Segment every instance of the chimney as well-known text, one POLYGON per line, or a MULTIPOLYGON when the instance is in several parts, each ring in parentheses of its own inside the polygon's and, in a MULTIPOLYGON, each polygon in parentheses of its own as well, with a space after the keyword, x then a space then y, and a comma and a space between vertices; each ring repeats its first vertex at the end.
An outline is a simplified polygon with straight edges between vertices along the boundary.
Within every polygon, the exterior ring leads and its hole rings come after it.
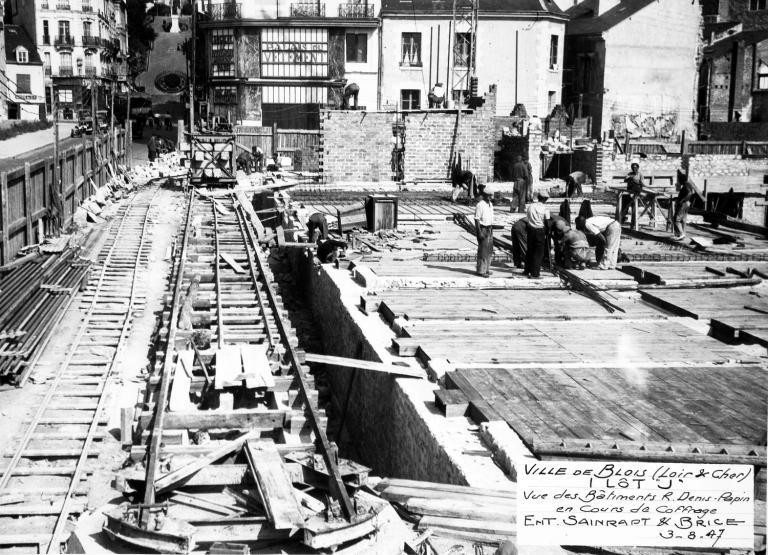
POLYGON ((597 6, 595 15, 600 16, 611 9, 621 4, 621 0, 596 0, 597 6))

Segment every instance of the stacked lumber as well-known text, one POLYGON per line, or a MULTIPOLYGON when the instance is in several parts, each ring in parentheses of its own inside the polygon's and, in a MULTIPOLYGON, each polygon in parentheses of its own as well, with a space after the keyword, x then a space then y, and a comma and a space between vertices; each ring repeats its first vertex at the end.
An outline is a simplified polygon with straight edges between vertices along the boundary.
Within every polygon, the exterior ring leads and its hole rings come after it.
POLYGON ((60 317, 87 275, 90 263, 78 257, 78 249, 67 246, 68 236, 65 241, 54 241, 60 246, 51 246, 47 254, 41 249, 0 268, 0 381, 21 386, 25 383, 32 364, 42 350, 60 317))
POLYGON ((516 492, 512 489, 507 490, 499 489, 494 490, 446 484, 392 478, 383 480, 375 486, 383 498, 395 504, 418 520, 418 531, 431 530, 434 536, 491 545, 497 545, 505 540, 514 540, 516 533, 516 492))

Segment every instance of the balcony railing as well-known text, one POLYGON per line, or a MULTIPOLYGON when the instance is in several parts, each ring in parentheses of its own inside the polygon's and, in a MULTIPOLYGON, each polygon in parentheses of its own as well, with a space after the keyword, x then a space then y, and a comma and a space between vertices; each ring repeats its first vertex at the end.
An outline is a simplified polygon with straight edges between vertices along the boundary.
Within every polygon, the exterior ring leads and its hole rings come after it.
POLYGON ((40 6, 41 8, 46 10, 50 9, 49 3, 47 1, 45 2, 41 2, 40 6))
POLYGON ((88 47, 95 48, 99 47, 101 44, 100 38, 98 37, 87 35, 82 36, 82 42, 84 47, 88 47))
POLYGON ((74 75, 73 68, 72 66, 60 66, 57 73, 57 76, 64 77, 70 77, 74 75))
POLYGON ((240 19, 242 16, 241 3, 229 3, 225 4, 212 5, 210 8, 209 13, 212 20, 240 19))
POLYGON ((56 9, 61 10, 70 10, 71 8, 69 2, 57 2, 56 7, 56 9))
POLYGON ((85 67, 83 71, 85 76, 88 77, 95 77, 99 74, 97 68, 93 67, 85 67))
POLYGON ((90 5, 83 4, 82 7, 82 12, 92 12, 94 11, 92 6, 90 5))
POLYGON ((339 5, 339 18, 374 18, 374 4, 344 3, 339 5))
POLYGON ((51 66, 45 65, 44 66, 44 75, 47 76, 51 76, 52 74, 52 70, 51 66))
POLYGON ((73 36, 68 36, 57 36, 55 40, 55 46, 68 46, 70 47, 75 45, 75 40, 73 36))
POLYGON ((291 17, 325 17, 325 3, 307 2, 303 2, 301 3, 291 3, 290 13, 291 17))

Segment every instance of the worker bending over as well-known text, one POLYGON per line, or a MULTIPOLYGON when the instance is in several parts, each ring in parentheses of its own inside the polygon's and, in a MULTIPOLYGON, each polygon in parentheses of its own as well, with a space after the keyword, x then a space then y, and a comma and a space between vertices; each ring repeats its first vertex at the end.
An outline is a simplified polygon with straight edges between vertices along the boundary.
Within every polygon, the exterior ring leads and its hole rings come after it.
POLYGON ((478 244, 476 273, 480 276, 485 277, 490 277, 490 267, 493 250, 493 207, 491 201, 491 193, 486 186, 481 184, 479 187, 479 200, 476 206, 475 217, 475 230, 478 244))
POLYGON ((597 239, 598 247, 596 254, 598 264, 597 269, 607 270, 608 269, 615 269, 617 262, 621 236, 621 226, 616 220, 608 216, 594 216, 587 219, 581 218, 577 218, 577 229, 583 232, 589 237, 593 237, 597 239))
POLYGON ((464 170, 465 171, 456 172, 452 177, 452 184, 453 188, 452 195, 452 202, 456 203, 462 191, 466 190, 468 199, 472 199, 476 197, 478 188, 476 176, 470 171, 464 170))
POLYGON ((347 242, 331 239, 327 239, 325 240, 319 240, 318 243, 316 254, 321 263, 335 263, 339 258, 343 258, 347 248, 347 242))
POLYGON ((250 151, 244 150, 237 156, 236 161, 237 170, 245 171, 246 175, 250 175, 253 162, 253 156, 250 151))
POLYGON ((540 277, 540 271, 546 250, 546 238, 545 221, 550 218, 550 213, 549 209, 545 204, 548 199, 548 195, 542 192, 537 195, 537 200, 528 207, 527 214, 528 223, 527 240, 527 248, 525 270, 526 275, 530 278, 536 279, 540 277))
POLYGON ((572 228, 568 226, 566 221, 563 219, 555 222, 555 227, 560 235, 559 244, 562 257, 561 265, 567 269, 585 269, 586 265, 589 260, 589 244, 586 235, 581 231, 572 228))
POLYGON ((584 196, 582 187, 586 182, 586 173, 579 171, 575 171, 567 176, 566 180, 567 198, 571 198, 575 196, 580 197, 584 196))
POLYGON ((307 231, 307 236, 310 242, 315 243, 328 237, 328 224, 324 214, 317 212, 310 216, 306 223, 307 231))

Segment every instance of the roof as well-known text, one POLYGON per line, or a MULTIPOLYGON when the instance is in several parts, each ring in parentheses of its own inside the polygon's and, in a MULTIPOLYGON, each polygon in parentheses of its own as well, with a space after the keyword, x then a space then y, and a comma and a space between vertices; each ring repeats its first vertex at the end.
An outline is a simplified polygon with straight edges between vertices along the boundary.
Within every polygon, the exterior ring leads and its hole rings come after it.
POLYGON ((17 47, 22 46, 28 51, 28 60, 30 65, 43 65, 34 42, 24 28, 16 25, 5 25, 4 31, 5 33, 5 39, 6 57, 7 63, 17 64, 15 52, 17 47))
POLYGON ((568 9, 565 13, 571 18, 566 27, 566 35, 601 34, 620 23, 654 2, 654 0, 622 0, 619 4, 597 17, 595 15, 599 0, 585 0, 579 4, 568 9))
MULTIPOLYGON (((478 10, 480 14, 485 13, 517 15, 552 15, 564 17, 564 13, 553 0, 478 0, 479 4, 478 10)), ((453 13, 453 0, 382 0, 381 14, 425 14, 434 13, 442 15, 453 13)))

